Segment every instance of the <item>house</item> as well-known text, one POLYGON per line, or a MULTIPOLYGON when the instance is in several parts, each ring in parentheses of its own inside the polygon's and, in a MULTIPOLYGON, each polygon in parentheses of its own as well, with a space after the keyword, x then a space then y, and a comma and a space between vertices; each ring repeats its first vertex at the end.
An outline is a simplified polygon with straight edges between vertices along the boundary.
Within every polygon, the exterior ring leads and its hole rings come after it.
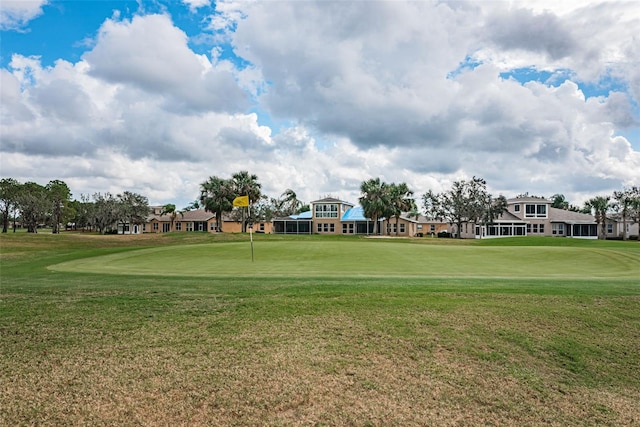
POLYGON ((434 235, 441 231, 447 231, 447 224, 430 220, 423 216, 413 217, 406 213, 402 214, 399 218, 380 218, 374 232, 374 221, 366 217, 362 207, 331 197, 327 197, 310 203, 310 211, 273 220, 273 232, 280 234, 310 234, 377 235, 387 234, 407 237, 421 235, 434 235))
MULTIPOLYGON (((331 197, 327 197, 322 199, 310 202, 310 211, 283 218, 277 218, 273 220, 273 229, 275 233, 286 234, 310 234, 314 233, 321 234, 373 234, 374 222, 364 216, 362 208, 351 203, 331 197)), ((382 219, 376 232, 380 234, 382 219)))
POLYGON ((444 232, 448 232, 448 224, 428 218, 422 215, 415 216, 408 213, 404 213, 400 215, 397 222, 395 217, 383 220, 386 230, 386 234, 394 236, 403 236, 407 237, 416 236, 435 236, 439 233, 444 232))
MULTIPOLYGON (((214 233, 218 231, 218 227, 215 214, 202 209, 198 209, 170 214, 163 214, 163 207, 152 207, 152 211, 143 227, 143 233, 150 233, 183 232, 209 232, 214 233)), ((242 223, 232 215, 225 213, 222 217, 223 222, 222 227, 223 231, 228 232, 242 232, 242 223)), ((269 233, 273 231, 271 222, 261 221, 253 224, 253 232, 269 233)))
POLYGON ((507 211, 489 225, 473 224, 465 224, 460 232, 462 238, 475 238, 521 236, 527 235, 540 236, 571 237, 594 239, 598 239, 598 227, 597 223, 592 215, 555 208, 553 208, 550 200, 538 197, 525 196, 507 200, 507 211))
POLYGON ((627 238, 638 239, 640 225, 631 218, 626 218, 624 222, 623 222, 621 213, 613 213, 607 217, 606 226, 606 239, 621 239, 625 231, 627 238))

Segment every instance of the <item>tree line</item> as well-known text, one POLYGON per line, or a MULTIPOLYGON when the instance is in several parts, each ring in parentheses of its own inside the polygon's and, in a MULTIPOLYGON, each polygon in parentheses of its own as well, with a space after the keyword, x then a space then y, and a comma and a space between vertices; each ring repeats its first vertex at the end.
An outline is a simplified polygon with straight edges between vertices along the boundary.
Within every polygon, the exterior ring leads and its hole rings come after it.
MULTIPOLYGON (((143 224, 151 211, 146 196, 127 191, 114 195, 110 193, 94 193, 91 197, 81 194, 81 200, 71 200, 71 192, 67 184, 59 180, 53 180, 43 186, 33 182, 20 183, 12 178, 0 179, 0 213, 2 217, 2 231, 6 233, 12 218, 15 232, 17 219, 27 230, 35 233, 40 225, 51 226, 53 233, 59 233, 61 224, 71 223, 74 229, 95 230, 102 234, 113 231, 113 225, 143 224)), ((243 233, 255 221, 269 221, 276 217, 284 217, 310 210, 308 205, 301 201, 293 190, 287 189, 278 197, 270 197, 262 193, 262 186, 257 176, 246 171, 239 171, 227 178, 211 176, 200 184, 200 196, 181 211, 172 204, 164 205, 162 213, 170 216, 173 223, 178 215, 187 210, 202 208, 216 215, 218 231, 222 231, 222 215, 231 213, 236 221, 241 221, 243 233), (250 202, 248 207, 234 209, 233 202, 237 196, 247 196, 250 202)), ((456 225, 459 231, 465 222, 489 225, 507 210, 507 199, 502 195, 495 196, 489 193, 485 179, 474 177, 472 179, 455 181, 449 190, 438 193, 429 190, 422 197, 422 211, 426 217, 456 225)), ((374 234, 380 218, 395 218, 397 232, 400 215, 404 213, 417 217, 420 213, 412 191, 406 183, 386 183, 377 178, 361 182, 359 202, 366 216, 374 222, 374 234)), ((605 196, 597 196, 590 199, 581 207, 570 204, 562 194, 556 194, 551 197, 552 207, 592 214, 600 227, 600 236, 604 238, 606 216, 612 212, 620 213, 623 223, 640 221, 640 187, 632 186, 605 196)), ((623 239, 627 240, 626 227, 623 227, 623 239)), ((525 193, 518 196, 529 196, 525 193)))
POLYGON ((69 225, 72 229, 85 230, 95 230, 102 234, 113 230, 114 225, 123 224, 141 224, 145 222, 149 213, 149 205, 147 197, 128 191, 115 195, 108 193, 95 193, 90 197, 86 195, 81 195, 81 200, 71 200, 71 192, 67 184, 60 180, 53 180, 44 186, 34 182, 21 183, 12 178, 5 178, 0 180, 0 212, 2 216, 2 232, 7 233, 11 220, 14 233, 18 227, 18 222, 31 233, 37 233, 39 227, 46 226, 51 227, 53 233, 60 233, 60 227, 69 225))

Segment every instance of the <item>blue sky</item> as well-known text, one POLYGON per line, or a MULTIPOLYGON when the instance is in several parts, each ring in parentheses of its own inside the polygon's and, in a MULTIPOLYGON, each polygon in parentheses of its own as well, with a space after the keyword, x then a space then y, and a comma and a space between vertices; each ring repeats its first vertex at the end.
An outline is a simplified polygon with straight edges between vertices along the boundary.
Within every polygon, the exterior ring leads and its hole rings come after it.
POLYGON ((0 175, 26 181, 64 180, 78 195, 129 190, 146 195, 152 203, 186 205, 199 194, 199 184, 212 175, 227 176, 243 168, 259 175, 265 193, 274 198, 290 187, 305 201, 329 195, 356 202, 360 182, 375 176, 390 182, 407 182, 416 194, 447 189, 454 180, 482 176, 493 192, 511 196, 525 192, 547 196, 563 192, 572 203, 640 183, 640 43, 629 28, 640 28, 640 12, 632 2, 582 3, 535 1, 524 3, 501 1, 451 4, 434 2, 249 2, 193 0, 185 1, 36 1, 4 1, 0 16, 2 105, 0 175))

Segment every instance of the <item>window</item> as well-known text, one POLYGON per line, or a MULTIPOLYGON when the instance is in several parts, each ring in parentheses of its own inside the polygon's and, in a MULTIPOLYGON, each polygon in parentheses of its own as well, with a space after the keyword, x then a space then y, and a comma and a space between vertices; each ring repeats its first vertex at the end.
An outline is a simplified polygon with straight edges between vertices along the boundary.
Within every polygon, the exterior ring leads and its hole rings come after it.
POLYGON ((317 218, 338 218, 338 204, 319 204, 314 206, 314 216, 317 218))
POLYGON ((163 233, 171 231, 170 230, 170 223, 163 223, 162 226, 162 231, 163 233))
POLYGON ((538 233, 538 224, 533 224, 533 231, 531 232, 535 233, 538 233))
POLYGON ((334 231, 335 233, 335 225, 334 223, 330 223, 329 226, 329 232, 333 233, 334 231))
POLYGON ((211 224, 210 222, 210 231, 216 231, 216 223, 212 222, 211 224))
POLYGON ((520 212, 520 205, 516 204, 515 206, 514 204, 514 212, 520 212))
POLYGON ((536 216, 539 217, 546 217, 547 213, 547 206, 543 204, 541 205, 537 205, 536 210, 536 216))
POLYGON ((182 224, 181 222, 177 222, 175 225, 176 232, 177 231, 181 231, 182 229, 182 224))
POLYGON ((534 217, 541 218, 547 218, 547 204, 537 204, 539 205, 531 204, 525 204, 525 217, 534 218, 534 217))
POLYGON ((544 224, 539 224, 539 233, 544 233, 544 224))
POLYGON ((527 234, 530 234, 531 232, 531 224, 527 224, 526 226, 526 230, 527 234))
POLYGON ((535 215, 535 205, 528 204, 526 205, 525 206, 525 216, 528 217, 534 217, 535 215))
POLYGON ((155 222, 153 224, 153 229, 154 231, 158 231, 158 224, 159 223, 155 222))
POLYGON ((263 223, 261 223, 259 227, 259 230, 263 232, 265 231, 265 224, 263 223))
POLYGON ((323 224, 319 223, 317 225, 317 232, 320 233, 322 232, 322 225, 323 224))
POLYGON ((431 224, 430 226, 430 230, 431 232, 435 232, 435 224, 431 224))
POLYGON ((564 235, 564 224, 560 223, 561 224, 552 224, 552 234, 555 235, 564 235))
POLYGON ((146 230, 146 224, 143 224, 142 227, 143 232, 147 231, 146 230))
POLYGON ((400 225, 400 233, 405 233, 405 225, 406 224, 402 223, 400 225))
POLYGON ((193 224, 193 222, 187 222, 186 225, 186 231, 194 231, 193 224))
POLYGON ((608 234, 612 234, 613 232, 613 225, 612 223, 608 223, 607 226, 607 232, 608 234))

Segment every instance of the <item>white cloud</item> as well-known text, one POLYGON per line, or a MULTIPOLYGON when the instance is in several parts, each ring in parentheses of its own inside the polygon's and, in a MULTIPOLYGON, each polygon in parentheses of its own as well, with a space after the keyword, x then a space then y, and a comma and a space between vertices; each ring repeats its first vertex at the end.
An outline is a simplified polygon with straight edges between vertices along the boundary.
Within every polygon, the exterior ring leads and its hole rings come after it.
POLYGON ((136 16, 130 21, 121 21, 107 20, 100 29, 96 45, 92 50, 84 55, 91 74, 109 82, 131 84, 152 94, 163 93, 167 98, 167 108, 180 109, 227 111, 239 111, 247 107, 247 95, 238 87, 232 68, 225 65, 224 60, 213 65, 205 56, 195 54, 187 45, 187 35, 173 24, 167 15, 136 16))
POLYGON ((257 174, 267 195, 277 196, 290 187, 306 202, 329 194, 357 203, 360 182, 378 176, 389 182, 406 182, 419 195, 428 190, 443 191, 455 180, 482 176, 494 191, 510 196, 525 192, 541 195, 563 193, 576 204, 593 195, 640 183, 640 152, 619 131, 638 127, 637 101, 640 90, 639 44, 628 32, 640 19, 626 2, 607 3, 603 6, 563 7, 564 2, 526 4, 497 2, 448 3, 418 2, 217 2, 209 31, 216 30, 245 62, 240 68, 221 54, 222 49, 212 45, 210 56, 195 53, 189 46, 187 36, 167 15, 136 16, 130 20, 107 19, 99 30, 94 47, 75 63, 62 60, 43 68, 38 58, 15 55, 8 69, 0 70, 2 105, 2 174, 22 180, 64 179, 76 193, 136 191, 148 196, 152 202, 185 205, 198 196, 198 184, 212 175, 227 177, 242 169, 257 174), (501 72, 518 67, 567 71, 568 79, 554 87, 536 82, 525 83, 499 77, 501 72), (579 84, 609 77, 628 84, 629 92, 615 91, 597 98, 584 96, 579 84), (480 59, 482 63, 462 69, 459 64, 480 59))
POLYGON ((205 6, 209 6, 211 2, 210 0, 183 0, 183 4, 184 2, 189 7, 192 12, 196 11, 197 9, 205 6))
POLYGON ((3 0, 2 5, 0 8, 0 31, 13 30, 20 30, 30 21, 41 15, 43 12, 42 8, 49 2, 46 0, 3 0))

